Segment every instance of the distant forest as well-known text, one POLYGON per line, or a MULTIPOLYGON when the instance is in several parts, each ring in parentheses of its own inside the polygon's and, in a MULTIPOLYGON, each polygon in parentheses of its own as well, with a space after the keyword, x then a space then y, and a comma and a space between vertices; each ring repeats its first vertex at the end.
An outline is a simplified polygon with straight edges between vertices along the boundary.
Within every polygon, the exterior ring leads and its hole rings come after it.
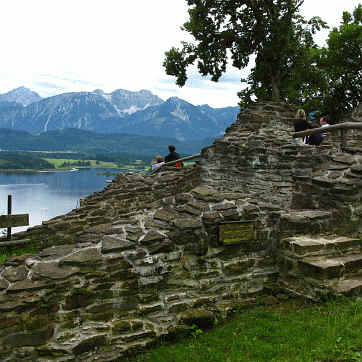
POLYGON ((173 138, 146 136, 141 136, 125 134, 103 134, 76 129, 66 129, 42 133, 38 135, 33 135, 23 131, 17 131, 6 129, 0 129, 0 149, 8 151, 59 151, 64 152, 68 151, 77 152, 81 152, 90 154, 105 155, 111 153, 118 154, 121 158, 120 154, 134 155, 134 159, 154 158, 156 154, 166 155, 168 144, 174 144, 178 152, 183 155, 188 155, 200 152, 202 148, 213 143, 213 138, 206 139, 199 141, 187 141, 183 142, 173 138))
MULTIPOLYGON (((174 144, 181 156, 197 153, 205 146, 212 144, 213 139, 206 139, 202 141, 193 141, 181 142, 173 138, 151 137, 120 134, 101 134, 75 129, 68 129, 48 132, 37 135, 32 135, 26 132, 6 129, 0 129, 0 169, 4 170, 21 169, 31 169, 40 170, 53 169, 55 166, 43 159, 60 159, 79 160, 78 163, 68 163, 72 167, 76 166, 85 167, 89 166, 85 160, 93 160, 107 162, 114 162, 120 166, 133 164, 137 160, 141 160, 146 164, 150 164, 157 154, 166 155, 168 151, 168 144, 174 144)), ((67 167, 66 161, 63 167, 67 167)))
POLYGON ((4 170, 23 169, 30 169, 41 170, 52 169, 55 167, 45 160, 44 160, 36 155, 31 155, 23 153, 11 152, 0 152, 0 169, 4 170))

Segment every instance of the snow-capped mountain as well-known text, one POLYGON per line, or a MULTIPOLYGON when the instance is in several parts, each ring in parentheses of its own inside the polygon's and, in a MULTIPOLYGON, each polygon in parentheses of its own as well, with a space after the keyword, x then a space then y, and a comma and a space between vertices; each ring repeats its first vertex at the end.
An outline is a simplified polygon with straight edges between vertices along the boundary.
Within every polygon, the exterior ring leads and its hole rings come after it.
POLYGON ((36 92, 32 91, 29 89, 22 86, 22 87, 17 88, 10 91, 4 94, 0 94, 0 102, 14 102, 20 104, 24 106, 27 106, 32 103, 40 101, 42 98, 36 92))
POLYGON ((52 130, 72 128, 102 132, 112 132, 114 127, 116 129, 120 120, 118 113, 113 106, 103 97, 92 92, 74 92, 66 93, 43 99, 39 102, 33 103, 23 109, 16 115, 16 119, 12 128, 27 131, 35 134, 52 130))
POLYGON ((1 97, 6 95, 0 95, 0 128, 7 128, 27 131, 34 134, 58 129, 73 128, 105 133, 126 133, 147 136, 175 137, 179 140, 195 140, 222 135, 226 127, 235 121, 240 107, 229 107, 215 109, 207 105, 196 106, 174 96, 165 101, 147 90, 135 92, 119 89, 111 93, 106 93, 99 89, 92 92, 79 92, 65 93, 33 102, 24 107, 18 102, 1 101, 1 97))
POLYGON ((221 135, 224 133, 226 127, 236 120, 239 109, 238 107, 231 107, 219 109, 214 109, 208 106, 195 106, 177 97, 172 97, 160 105, 150 107, 142 111, 137 112, 131 115, 127 119, 127 123, 123 123, 121 127, 122 132, 143 135, 159 135, 176 138, 180 140, 186 140, 199 139, 221 135))

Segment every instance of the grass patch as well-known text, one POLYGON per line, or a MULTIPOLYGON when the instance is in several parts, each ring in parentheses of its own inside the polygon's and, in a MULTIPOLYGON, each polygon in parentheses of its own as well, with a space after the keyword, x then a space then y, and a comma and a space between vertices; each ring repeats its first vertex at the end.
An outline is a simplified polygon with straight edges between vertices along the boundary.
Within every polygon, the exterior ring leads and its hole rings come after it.
POLYGON ((11 257, 20 256, 26 254, 35 254, 39 252, 39 248, 33 243, 31 243, 21 248, 13 250, 1 249, 0 250, 0 264, 5 263, 6 259, 11 257))
POLYGON ((362 361, 362 299, 354 300, 332 301, 317 305, 304 304, 293 302, 286 303, 271 307, 255 307, 249 310, 236 312, 230 320, 220 322, 212 331, 193 333, 193 336, 179 343, 170 345, 165 343, 151 351, 126 360, 127 361, 147 362, 151 361, 164 362, 201 362, 210 361, 214 362, 255 361, 317 361, 321 362, 344 361, 362 361))
MULTIPOLYGON (((62 165, 67 164, 67 168, 71 168, 73 167, 78 168, 83 166, 79 166, 79 164, 80 160, 72 159, 60 159, 48 158, 44 158, 44 160, 45 160, 52 164, 57 169, 65 168, 64 165, 62 168, 62 165)), ((81 160, 81 162, 89 162, 89 166, 86 167, 108 168, 116 168, 118 167, 117 163, 113 162, 109 162, 93 160, 81 160)))

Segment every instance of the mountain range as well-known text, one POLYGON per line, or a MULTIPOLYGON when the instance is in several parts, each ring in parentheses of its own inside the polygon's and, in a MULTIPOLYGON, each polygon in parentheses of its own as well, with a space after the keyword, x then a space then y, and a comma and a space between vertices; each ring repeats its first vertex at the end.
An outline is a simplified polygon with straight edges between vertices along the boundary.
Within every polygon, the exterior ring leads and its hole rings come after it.
POLYGON ((147 90, 143 90, 136 92, 120 89, 107 93, 99 89, 92 92, 77 92, 65 93, 43 99, 36 93, 24 87, 20 87, 4 94, 0 94, 0 128, 25 131, 34 134, 70 128, 101 133, 124 133, 145 136, 172 137, 180 141, 196 140, 221 136, 229 125, 235 121, 240 107, 213 108, 207 105, 195 106, 177 97, 170 98, 165 101, 147 90))

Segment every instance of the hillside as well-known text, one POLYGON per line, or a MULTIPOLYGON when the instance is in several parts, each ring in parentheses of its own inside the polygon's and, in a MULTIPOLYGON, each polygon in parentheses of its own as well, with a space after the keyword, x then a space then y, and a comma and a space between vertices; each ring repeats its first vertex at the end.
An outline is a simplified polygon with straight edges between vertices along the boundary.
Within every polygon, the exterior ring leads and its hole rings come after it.
POLYGON ((157 154, 166 154, 168 145, 173 143, 180 154, 191 154, 200 152, 201 148, 205 147, 213 142, 212 137, 197 141, 186 141, 182 142, 170 137, 142 136, 127 134, 104 134, 88 131, 76 129, 67 129, 44 132, 38 135, 33 135, 27 132, 5 129, 0 129, 0 141, 1 149, 6 150, 23 150, 46 151, 69 151, 82 152, 105 153, 134 153, 153 157, 157 154))

